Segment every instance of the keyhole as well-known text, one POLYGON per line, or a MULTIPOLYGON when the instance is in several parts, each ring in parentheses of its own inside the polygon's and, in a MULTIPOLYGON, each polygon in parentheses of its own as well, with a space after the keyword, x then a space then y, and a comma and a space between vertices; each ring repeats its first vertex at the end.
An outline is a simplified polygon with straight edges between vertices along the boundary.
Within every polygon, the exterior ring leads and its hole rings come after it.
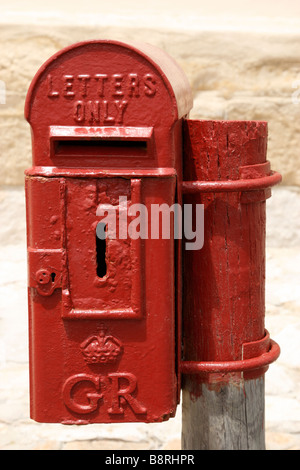
POLYGON ((100 222, 97 224, 96 231, 96 250, 97 272, 97 276, 101 278, 102 278, 106 275, 107 271, 106 260, 106 233, 107 227, 105 223, 100 222))

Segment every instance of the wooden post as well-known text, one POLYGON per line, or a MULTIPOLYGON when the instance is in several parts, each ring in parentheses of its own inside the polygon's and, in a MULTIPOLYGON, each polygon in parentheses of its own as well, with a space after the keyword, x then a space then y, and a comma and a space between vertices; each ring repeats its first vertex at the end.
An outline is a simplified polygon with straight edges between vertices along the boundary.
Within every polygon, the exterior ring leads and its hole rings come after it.
POLYGON ((184 204, 204 204, 204 244, 201 250, 184 251, 183 304, 183 365, 191 361, 200 369, 196 373, 186 366, 183 370, 183 396, 182 449, 187 450, 197 449, 218 450, 265 449, 264 426, 264 375, 267 365, 244 371, 243 361, 260 355, 259 345, 265 342, 266 353, 269 349, 264 323, 265 299, 265 201, 270 195, 270 190, 266 185, 258 183, 272 174, 266 158, 267 138, 267 126, 266 122, 214 121, 203 121, 187 120, 184 133, 184 204), (249 187, 255 183, 255 190, 249 187))
POLYGON ((182 449, 189 450, 265 450, 264 406, 264 377, 252 380, 210 385, 203 383, 198 386, 198 396, 193 395, 195 391, 191 380, 189 376, 185 380, 185 386, 183 391, 182 426, 182 449))

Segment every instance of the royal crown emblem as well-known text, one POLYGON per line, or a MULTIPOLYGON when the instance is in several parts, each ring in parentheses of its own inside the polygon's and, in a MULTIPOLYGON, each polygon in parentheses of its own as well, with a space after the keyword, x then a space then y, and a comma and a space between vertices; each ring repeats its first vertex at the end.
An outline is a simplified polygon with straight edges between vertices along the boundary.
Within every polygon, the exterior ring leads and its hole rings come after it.
POLYGON ((110 335, 106 335, 106 330, 102 324, 98 335, 90 337, 81 344, 81 350, 85 360, 89 364, 103 364, 116 362, 123 350, 122 343, 116 338, 110 335))

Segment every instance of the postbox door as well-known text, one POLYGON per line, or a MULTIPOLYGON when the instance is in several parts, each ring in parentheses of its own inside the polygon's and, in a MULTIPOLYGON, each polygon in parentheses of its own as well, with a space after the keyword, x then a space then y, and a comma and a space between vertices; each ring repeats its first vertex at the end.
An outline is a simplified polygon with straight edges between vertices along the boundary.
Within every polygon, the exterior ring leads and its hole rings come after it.
POLYGON ((63 317, 77 319, 120 319, 139 318, 143 315, 141 299, 142 295, 142 282, 144 266, 142 259, 141 239, 131 239, 128 235, 128 226, 130 222, 128 218, 128 210, 131 205, 141 203, 141 179, 111 178, 92 179, 88 181, 81 179, 71 178, 66 181, 65 193, 66 213, 66 244, 68 275, 67 289, 63 292, 65 299, 63 313, 63 317))
POLYGON ((175 297, 175 254, 173 237, 151 236, 151 206, 165 204, 170 208, 175 201, 176 177, 151 177, 129 178, 109 176, 102 178, 85 178, 69 177, 51 178, 27 177, 28 250, 29 256, 29 282, 31 417, 40 422, 85 423, 145 421, 150 422, 162 421, 175 414, 177 402, 175 297), (116 238, 98 239, 97 230, 108 230, 109 219, 113 221, 116 216, 116 238), (142 204, 148 214, 144 234, 140 234, 140 224, 138 204, 142 204), (127 214, 127 234, 119 223, 127 214))

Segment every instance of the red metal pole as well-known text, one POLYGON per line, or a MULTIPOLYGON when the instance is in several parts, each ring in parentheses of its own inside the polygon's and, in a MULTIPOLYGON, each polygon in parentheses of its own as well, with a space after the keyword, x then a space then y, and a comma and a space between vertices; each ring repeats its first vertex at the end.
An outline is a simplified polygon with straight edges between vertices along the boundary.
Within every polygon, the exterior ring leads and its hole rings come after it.
POLYGON ((183 374, 183 412, 182 443, 183 449, 264 449, 264 374, 269 366, 279 355, 279 346, 270 339, 265 327, 265 201, 271 194, 270 187, 279 182, 281 177, 270 169, 270 164, 266 160, 267 138, 267 123, 254 121, 206 121, 186 120, 184 132, 184 204, 204 204, 204 244, 201 250, 184 251, 183 301, 183 336, 184 360, 180 368, 183 374))

